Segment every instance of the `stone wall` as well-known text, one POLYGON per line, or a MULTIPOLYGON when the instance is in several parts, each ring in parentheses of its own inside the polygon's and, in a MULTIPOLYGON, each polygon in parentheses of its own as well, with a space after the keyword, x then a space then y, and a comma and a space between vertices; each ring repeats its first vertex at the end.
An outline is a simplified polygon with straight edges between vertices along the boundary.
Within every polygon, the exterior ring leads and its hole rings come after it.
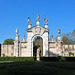
POLYGON ((68 44, 70 45, 65 44, 64 46, 63 44, 63 53, 62 51, 64 57, 65 56, 73 56, 71 55, 69 54, 71 53, 72 54, 73 53, 75 57, 75 43, 74 45, 72 44, 68 44))
POLYGON ((13 56, 14 49, 14 45, 1 45, 1 56, 13 56))
MULTIPOLYGON (((61 55, 62 54, 61 56, 75 56, 75 43, 74 45, 70 44, 69 45, 65 44, 66 45, 62 45, 61 55)), ((49 45, 49 56, 59 56, 58 53, 59 53, 58 50, 59 52, 57 45, 56 47, 57 43, 53 42, 50 42, 49 45)))
POLYGON ((27 42, 21 42, 20 49, 20 56, 23 57, 27 57, 28 55, 27 44, 27 42))
MULTIPOLYGON (((75 45, 69 44, 71 45, 64 44, 66 45, 62 45, 62 56, 73 56, 72 54, 74 54, 75 57, 75 45), (70 54, 71 52, 71 55, 70 54)), ((1 45, 1 56, 5 55, 6 56, 13 56, 14 52, 14 45, 1 45)), ((49 56, 58 56, 58 51, 56 45, 58 44, 55 42, 50 42, 49 45, 49 56)), ((20 57, 27 57, 28 56, 27 43, 25 42, 21 42, 20 49, 20 57)))
POLYGON ((56 43, 54 42, 50 42, 49 45, 49 56, 56 56, 57 53, 56 48, 56 43))

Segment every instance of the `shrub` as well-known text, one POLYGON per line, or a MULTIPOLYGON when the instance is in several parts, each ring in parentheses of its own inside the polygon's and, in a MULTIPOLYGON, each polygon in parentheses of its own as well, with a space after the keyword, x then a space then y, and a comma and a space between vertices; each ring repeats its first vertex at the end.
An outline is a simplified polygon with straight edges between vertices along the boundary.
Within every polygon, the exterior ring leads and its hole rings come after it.
POLYGON ((74 56, 74 53, 70 52, 69 51, 69 56, 72 56, 70 55, 74 56))
POLYGON ((1 54, 3 55, 4 58, 5 56, 5 54, 1 54))
POLYGON ((34 57, 0 57, 0 61, 34 61, 34 57))
POLYGON ((11 56, 13 56, 13 53, 11 53, 11 56))
POLYGON ((56 57, 58 58, 58 61, 66 61, 66 58, 61 56, 56 57))

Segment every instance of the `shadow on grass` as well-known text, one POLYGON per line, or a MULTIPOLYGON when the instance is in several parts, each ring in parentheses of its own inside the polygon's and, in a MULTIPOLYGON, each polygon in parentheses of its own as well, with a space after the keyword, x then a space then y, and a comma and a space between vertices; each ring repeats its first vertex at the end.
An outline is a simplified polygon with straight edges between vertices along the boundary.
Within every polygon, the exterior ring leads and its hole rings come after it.
POLYGON ((12 62, 4 63, 0 63, 0 74, 3 75, 31 75, 31 74, 35 75, 33 74, 37 75, 35 74, 42 75, 40 74, 44 75, 48 75, 46 74, 53 75, 75 75, 74 72, 75 74, 75 63, 73 62, 43 62, 39 61, 41 62, 26 61, 24 62, 12 62))

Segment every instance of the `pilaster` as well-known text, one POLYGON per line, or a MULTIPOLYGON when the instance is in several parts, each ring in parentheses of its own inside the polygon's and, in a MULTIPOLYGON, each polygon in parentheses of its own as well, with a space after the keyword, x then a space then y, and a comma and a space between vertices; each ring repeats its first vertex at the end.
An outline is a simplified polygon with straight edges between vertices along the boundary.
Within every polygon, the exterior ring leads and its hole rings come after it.
POLYGON ((19 38, 18 31, 18 27, 16 30, 16 35, 14 43, 14 56, 18 57, 19 55, 19 38))

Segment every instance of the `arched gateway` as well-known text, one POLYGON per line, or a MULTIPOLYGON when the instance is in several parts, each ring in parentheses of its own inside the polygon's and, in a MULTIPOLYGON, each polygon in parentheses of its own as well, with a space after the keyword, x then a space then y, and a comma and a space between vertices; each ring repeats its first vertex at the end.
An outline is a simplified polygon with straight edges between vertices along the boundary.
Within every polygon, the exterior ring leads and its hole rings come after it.
MULTIPOLYGON (((28 17, 28 24, 27 35, 27 39, 25 39, 25 35, 23 35, 23 39, 20 39, 19 41, 19 37, 18 33, 19 29, 16 29, 16 34, 15 38, 14 45, 1 45, 1 56, 6 55, 4 56, 9 56, 24 57, 31 57, 32 55, 32 58, 34 54, 32 53, 34 52, 33 49, 33 41, 35 37, 41 37, 43 41, 43 46, 42 44, 43 47, 42 52, 42 56, 50 57, 51 56, 66 56, 64 55, 68 56, 70 51, 74 53, 75 53, 74 48, 75 50, 75 46, 71 45, 62 45, 61 34, 60 36, 61 31, 58 27, 58 35, 55 40, 54 38, 53 40, 53 33, 50 37, 49 39, 49 35, 48 22, 47 18, 43 19, 45 20, 45 27, 40 26, 40 20, 39 19, 40 17, 38 13, 37 17, 36 26, 32 27, 31 28, 30 17, 28 17), (69 48, 70 48, 68 53, 68 49, 66 52, 66 48, 67 50, 69 46, 69 48)), ((39 54, 40 48, 37 48, 37 54, 39 54)))
MULTIPOLYGON (((48 37, 49 31, 48 27, 47 29, 48 25, 47 21, 45 21, 45 28, 41 26, 40 27, 39 15, 38 13, 37 17, 36 26, 35 26, 31 28, 30 18, 29 17, 28 24, 29 22, 28 26, 29 26, 27 30, 27 38, 28 44, 29 56, 33 56, 33 40, 34 38, 40 36, 38 37, 42 37, 43 41, 43 56, 48 56, 48 52, 47 54, 48 50, 48 37)), ((47 18, 46 17, 46 19, 47 19, 47 18)))
POLYGON ((30 17, 28 17, 28 23, 27 36, 27 40, 25 40, 25 35, 23 35, 23 40, 21 40, 19 41, 18 29, 16 29, 16 35, 14 43, 14 53, 13 51, 14 56, 18 57, 19 56, 24 56, 22 57, 27 56, 28 57, 29 56, 33 56, 33 41, 35 37, 41 37, 43 40, 43 46, 42 55, 45 56, 52 56, 61 55, 62 51, 61 42, 62 44, 60 33, 60 29, 58 29, 58 34, 57 41, 55 40, 53 40, 53 36, 52 35, 50 40, 49 37, 48 21, 46 17, 44 20, 45 20, 45 27, 40 26, 40 20, 39 19, 40 17, 38 13, 37 17, 36 26, 32 27, 31 28, 30 17))
POLYGON ((37 56, 37 51, 38 53, 37 49, 39 48, 39 56, 43 56, 43 41, 42 37, 38 36, 34 38, 33 43, 33 56, 37 57, 35 56, 37 56))

